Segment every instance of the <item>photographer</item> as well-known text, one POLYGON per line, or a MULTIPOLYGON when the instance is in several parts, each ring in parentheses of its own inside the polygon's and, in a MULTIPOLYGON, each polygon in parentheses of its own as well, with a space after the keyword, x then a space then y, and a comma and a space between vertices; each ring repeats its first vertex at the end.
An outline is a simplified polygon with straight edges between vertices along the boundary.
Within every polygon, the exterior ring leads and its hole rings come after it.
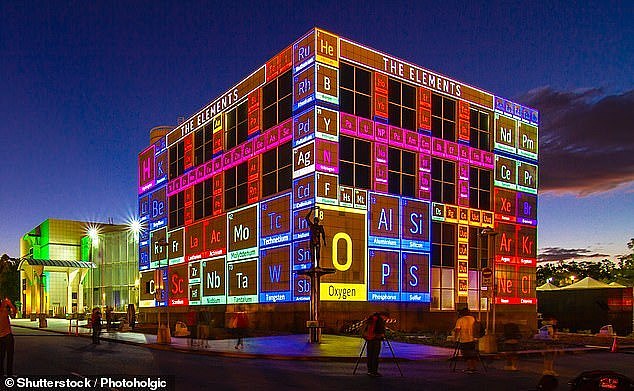
POLYGON ((15 315, 17 311, 15 307, 9 299, 5 297, 0 304, 0 376, 5 376, 4 367, 5 354, 7 359, 6 370, 6 376, 13 376, 14 341, 14 338, 11 330, 10 317, 15 315))

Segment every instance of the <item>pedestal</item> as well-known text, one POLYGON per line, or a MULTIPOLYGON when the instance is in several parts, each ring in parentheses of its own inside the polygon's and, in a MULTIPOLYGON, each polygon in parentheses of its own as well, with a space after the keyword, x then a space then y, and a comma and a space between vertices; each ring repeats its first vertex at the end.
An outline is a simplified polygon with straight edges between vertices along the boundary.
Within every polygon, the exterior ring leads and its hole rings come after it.
POLYGON ((497 341, 494 334, 488 334, 483 337, 479 339, 478 346, 480 352, 483 353, 495 353, 498 351, 497 348, 497 341))
POLYGON ((169 327, 165 325, 160 325, 158 329, 157 336, 157 343, 160 344, 171 344, 171 336, 169 327))

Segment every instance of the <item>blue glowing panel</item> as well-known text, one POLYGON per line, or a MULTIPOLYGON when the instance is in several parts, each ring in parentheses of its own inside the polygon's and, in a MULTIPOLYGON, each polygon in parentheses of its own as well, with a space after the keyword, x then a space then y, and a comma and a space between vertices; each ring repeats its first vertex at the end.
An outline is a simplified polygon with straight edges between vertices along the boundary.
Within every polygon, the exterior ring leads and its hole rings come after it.
POLYGON ((368 247, 400 248, 400 228, 401 224, 400 211, 400 201, 399 197, 375 193, 369 193, 368 224, 369 233, 368 240, 368 247))
POLYGON ((430 234, 429 230, 430 224, 430 207, 429 202, 411 199, 401 198, 401 215, 403 219, 401 226, 401 248, 405 250, 428 252, 430 251, 430 234))
POLYGON ((368 301, 400 301, 399 280, 399 259, 400 255, 399 251, 394 251, 370 249, 368 261, 368 301))
POLYGON ((290 248, 289 244, 284 246, 262 249, 260 252, 260 302, 284 302, 291 301, 291 271, 290 248))
POLYGON ((260 244, 261 247, 267 247, 286 243, 291 240, 291 193, 286 193, 284 195, 260 202, 260 233, 261 231, 260 244))
POLYGON ((401 255, 401 300, 409 302, 430 302, 430 258, 429 254, 417 253, 411 253, 403 251, 401 255))

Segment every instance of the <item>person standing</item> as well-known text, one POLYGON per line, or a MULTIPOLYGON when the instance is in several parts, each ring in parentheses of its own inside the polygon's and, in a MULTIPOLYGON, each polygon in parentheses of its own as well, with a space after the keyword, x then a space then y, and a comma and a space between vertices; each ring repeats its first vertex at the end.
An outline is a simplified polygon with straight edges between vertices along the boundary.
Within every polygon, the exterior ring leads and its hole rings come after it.
POLYGON ((310 208, 305 217, 305 219, 309 226, 309 230, 310 234, 309 236, 311 256, 315 256, 315 261, 314 265, 315 267, 319 265, 320 257, 320 246, 321 248, 320 235, 323 240, 324 246, 326 246, 326 240, 325 231, 323 226, 319 224, 320 220, 316 215, 313 219, 313 222, 310 221, 310 215, 313 210, 317 210, 320 208, 315 206, 310 208))
POLYGON ((91 319, 92 325, 92 343, 95 344, 100 344, 99 337, 101 332, 102 326, 102 316, 101 312, 99 308, 94 308, 93 311, 91 319))
POLYGON ((382 341, 385 336, 385 321, 386 313, 376 312, 366 319, 363 330, 363 337, 366 341, 367 351, 367 360, 368 376, 377 377, 383 376, 378 371, 380 353, 382 341))
POLYGON ((112 307, 108 306, 107 305, 105 312, 106 314, 106 318, 107 326, 106 328, 109 333, 110 330, 112 325, 113 311, 112 307))
POLYGON ((236 313, 236 325, 237 341, 235 349, 244 348, 244 341, 243 341, 247 334, 248 326, 249 323, 248 318, 246 311, 240 311, 236 313))
POLYGON ((10 317, 15 315, 17 311, 15 307, 9 299, 5 297, 0 304, 0 377, 5 376, 5 355, 6 357, 6 376, 13 376, 14 343, 14 337, 11 330, 10 317))
POLYGON ((464 372, 471 374, 476 373, 476 341, 473 334, 473 330, 476 320, 470 313, 469 308, 464 308, 458 311, 459 317, 456 322, 454 330, 454 337, 455 337, 461 352, 466 361, 467 367, 464 372))

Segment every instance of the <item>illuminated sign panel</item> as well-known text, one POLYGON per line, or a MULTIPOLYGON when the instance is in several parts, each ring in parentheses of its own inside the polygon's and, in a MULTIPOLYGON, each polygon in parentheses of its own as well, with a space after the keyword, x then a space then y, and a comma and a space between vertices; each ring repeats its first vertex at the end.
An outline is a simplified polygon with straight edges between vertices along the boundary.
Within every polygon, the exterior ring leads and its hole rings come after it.
POLYGON ((169 306, 184 306, 188 305, 188 294, 189 292, 187 279, 188 277, 188 270, 186 265, 182 265, 178 266, 169 267, 169 306))
POLYGON ((185 257, 186 261, 197 260, 203 258, 204 246, 204 237, 203 222, 201 221, 189 226, 186 226, 185 231, 185 257))
POLYGON ((521 121, 519 122, 518 139, 518 146, 517 153, 522 156, 537 160, 538 154, 538 140, 537 136, 538 131, 536 126, 529 125, 521 121))
POLYGON ((139 180, 138 185, 138 190, 139 194, 143 193, 153 187, 155 183, 155 149, 154 144, 139 154, 138 163, 138 176, 139 180))
POLYGON ((537 170, 537 166, 535 165, 522 162, 517 162, 517 189, 528 193, 537 194, 537 181, 538 177, 537 170))
POLYGON ((184 262, 184 228, 180 228, 175 230, 168 232, 168 237, 167 241, 168 245, 168 253, 169 265, 176 264, 184 262))
POLYGON ((167 151, 164 151, 156 155, 155 160, 155 182, 157 186, 167 181, 168 157, 167 151))
POLYGON ((291 273, 290 246, 286 245, 285 246, 263 249, 260 255, 261 262, 260 271, 260 302, 280 302, 291 301, 291 273))
POLYGON ((165 228, 150 232, 150 244, 151 248, 150 255, 150 268, 154 269, 160 266, 167 266, 167 250, 163 244, 166 243, 166 237, 167 233, 165 228))
POLYGON ((429 254, 415 253, 410 253, 403 251, 401 257, 401 300, 413 302, 430 302, 430 259, 429 254))
POLYGON ((398 301, 401 299, 399 289, 400 282, 399 263, 400 253, 396 251, 378 250, 370 249, 368 263, 368 301, 398 301))
POLYGON ((228 226, 228 261, 234 261, 247 258, 258 257, 258 249, 258 209, 257 204, 246 207, 227 214, 228 226))
POLYGON ((316 162, 316 169, 321 172, 336 174, 338 173, 339 157, 338 158, 339 147, 338 143, 322 140, 317 140, 316 145, 316 154, 315 158, 316 162))
POLYGON ((149 247, 150 246, 146 245, 144 246, 140 246, 139 249, 139 270, 141 271, 146 270, 151 268, 150 255, 149 251, 149 247))
POLYGON ((313 175, 308 175, 308 176, 294 180, 293 185, 294 192, 293 193, 293 209, 297 209, 305 207, 313 204, 315 195, 315 179, 313 175))
POLYGON ((222 214, 203 221, 204 233, 204 258, 214 257, 226 254, 227 251, 226 246, 227 241, 226 228, 227 224, 226 215, 222 214))
POLYGON ((293 149, 293 157, 294 161, 293 168, 293 178, 297 178, 305 175, 314 172, 315 170, 314 142, 310 142, 300 146, 293 149))
POLYGON ((302 113, 298 115, 294 116, 293 123, 293 141, 293 146, 297 146, 306 143, 306 142, 314 139, 315 135, 315 108, 313 107, 302 113))
POLYGON ((528 194, 519 192, 517 194, 517 218, 519 223, 535 225, 537 224, 537 196, 532 194, 528 194))
POLYGON ((310 277, 305 275, 300 275, 296 272, 298 271, 310 269, 312 265, 312 259, 308 240, 304 240, 300 241, 295 241, 292 246, 292 251, 293 271, 292 275, 293 283, 293 301, 308 301, 310 298, 310 277))
POLYGON ((310 66, 299 73, 298 73, 293 76, 293 111, 297 110, 311 103, 315 100, 315 66, 310 66))
POLYGON ((495 173, 494 182, 495 186, 503 187, 512 190, 516 190, 517 186, 517 163, 515 160, 495 155, 495 173))
POLYGON ((368 223, 369 229, 368 246, 373 247, 380 247, 399 248, 400 244, 399 231, 401 226, 399 202, 398 197, 374 193, 370 193, 369 198, 368 223))
POLYGON ((316 107, 316 125, 317 123, 316 136, 319 138, 331 141, 338 142, 339 126, 339 114, 335 111, 320 107, 316 107))
POLYGON ((495 110, 499 112, 504 113, 515 118, 524 120, 534 125, 538 125, 539 120, 539 116, 537 110, 531 109, 507 100, 503 98, 499 97, 495 97, 495 110))
POLYGON ((316 53, 317 61, 334 67, 338 67, 339 49, 339 41, 337 36, 329 33, 322 30, 316 29, 316 53))
POLYGON ((498 233, 495 237, 496 249, 496 259, 505 263, 514 263, 515 259, 517 242, 516 235, 515 225, 512 224, 498 223, 496 229, 498 233))
POLYGON ((201 304, 202 291, 200 273, 201 275, 201 266, 199 261, 195 261, 188 264, 188 272, 189 294, 189 305, 197 305, 201 304))
POLYGON ((149 272, 144 272, 140 273, 139 288, 139 307, 153 307, 156 305, 155 298, 156 288, 154 278, 155 273, 153 271, 149 272))
POLYGON ((266 247, 285 243, 291 241, 291 195, 288 193, 285 195, 261 202, 260 205, 260 247, 266 247))
POLYGON ((495 114, 495 129, 494 148, 511 153, 517 153, 517 123, 515 120, 499 114, 495 114))
POLYGON ((515 191, 506 190, 501 188, 494 188, 494 210, 496 214, 496 219, 498 220, 510 222, 515 222, 516 218, 517 210, 517 206, 516 202, 517 194, 515 191))
POLYGON ((327 102, 335 105, 339 104, 338 93, 338 69, 318 63, 316 64, 317 76, 317 82, 316 99, 327 102))
POLYGON ((429 203, 413 199, 401 198, 401 214, 403 221, 401 225, 401 247, 405 249, 428 252, 430 249, 430 236, 429 232, 430 218, 430 208, 429 203))
POLYGON ((517 228, 517 255, 519 258, 519 263, 523 265, 535 265, 537 254, 537 231, 535 227, 518 225, 517 228))
POLYGON ((315 36, 313 30, 293 44, 293 73, 299 72, 314 62, 315 58, 315 36))
POLYGON ((201 273, 202 297, 201 304, 205 305, 222 304, 226 304, 226 267, 225 256, 200 261, 201 263, 201 273))
POLYGON ((228 290, 227 304, 254 303, 258 303, 258 275, 257 268, 258 258, 229 263, 227 266, 228 290))
POLYGON ((316 173, 316 190, 317 188, 316 201, 319 203, 327 204, 336 205, 338 200, 337 187, 338 181, 338 177, 334 175, 325 174, 321 173, 316 173))
POLYGON ((320 300, 358 301, 365 301, 367 297, 365 279, 365 267, 367 259, 367 237, 365 212, 357 209, 337 207, 323 205, 320 210, 323 214, 322 224, 325 230, 327 239, 327 245, 321 248, 321 267, 334 268, 336 273, 322 277, 322 283, 320 289, 320 300))
POLYGON ((166 187, 161 188, 156 190, 151 194, 149 202, 150 211, 149 220, 149 229, 152 230, 160 228, 166 226, 167 222, 166 187))

